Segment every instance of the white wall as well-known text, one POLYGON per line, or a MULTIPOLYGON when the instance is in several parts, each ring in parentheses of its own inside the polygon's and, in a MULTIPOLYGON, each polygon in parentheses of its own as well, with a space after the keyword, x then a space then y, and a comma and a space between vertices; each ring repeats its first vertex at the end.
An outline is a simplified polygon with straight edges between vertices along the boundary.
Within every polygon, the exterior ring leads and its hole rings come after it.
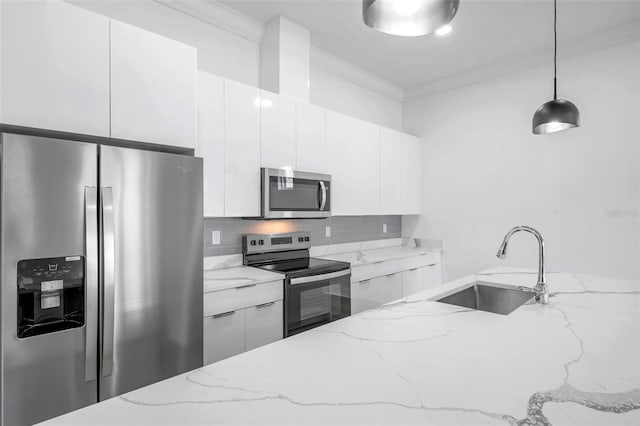
POLYGON ((506 261, 497 260, 495 253, 506 231, 512 226, 522 224, 531 225, 541 231, 546 240, 548 270, 587 273, 607 276, 640 278, 640 238, 639 190, 640 166, 640 42, 633 42, 561 61, 559 65, 559 95, 575 102, 581 111, 582 127, 555 134, 535 136, 531 132, 531 119, 535 109, 552 96, 552 69, 550 65, 487 81, 404 104, 404 130, 423 136, 425 140, 423 156, 423 214, 419 219, 408 217, 403 222, 403 234, 441 239, 445 241, 445 276, 451 279, 497 265, 537 266, 537 246, 533 237, 522 234, 513 237, 506 261))
MULTIPOLYGON (((198 66, 201 70, 257 87, 260 85, 260 45, 254 42, 151 0, 65 0, 71 3, 127 23, 182 42, 198 48, 198 66)), ((399 129, 402 124, 402 108, 401 103, 347 80, 312 67, 311 72, 311 103, 378 124, 399 129)))

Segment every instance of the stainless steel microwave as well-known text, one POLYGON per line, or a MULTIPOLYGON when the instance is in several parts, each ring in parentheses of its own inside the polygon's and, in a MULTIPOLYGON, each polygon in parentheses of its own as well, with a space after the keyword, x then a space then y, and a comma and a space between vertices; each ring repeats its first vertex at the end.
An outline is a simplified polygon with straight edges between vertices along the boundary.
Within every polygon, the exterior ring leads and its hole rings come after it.
POLYGON ((261 168, 261 216, 266 219, 299 218, 327 218, 331 216, 331 179, 330 175, 269 168, 261 168))

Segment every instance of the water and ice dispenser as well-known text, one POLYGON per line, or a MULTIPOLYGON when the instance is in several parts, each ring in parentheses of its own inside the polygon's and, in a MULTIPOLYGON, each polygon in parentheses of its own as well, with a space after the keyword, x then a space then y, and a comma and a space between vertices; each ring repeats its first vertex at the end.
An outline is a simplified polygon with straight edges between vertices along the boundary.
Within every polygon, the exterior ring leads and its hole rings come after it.
POLYGON ((67 257, 33 259, 20 260, 17 265, 17 287, 18 293, 17 320, 17 338, 25 338, 83 326, 85 319, 85 291, 84 287, 85 269, 83 256, 67 256, 67 257))

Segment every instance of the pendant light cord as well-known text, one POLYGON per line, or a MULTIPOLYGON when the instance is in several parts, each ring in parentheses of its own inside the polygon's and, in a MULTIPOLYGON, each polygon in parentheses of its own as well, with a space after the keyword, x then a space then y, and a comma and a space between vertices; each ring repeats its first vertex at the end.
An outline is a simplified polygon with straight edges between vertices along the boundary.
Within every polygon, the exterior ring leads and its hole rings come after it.
POLYGON ((557 72, 557 0, 554 0, 554 100, 557 100, 557 78, 556 80, 557 72))

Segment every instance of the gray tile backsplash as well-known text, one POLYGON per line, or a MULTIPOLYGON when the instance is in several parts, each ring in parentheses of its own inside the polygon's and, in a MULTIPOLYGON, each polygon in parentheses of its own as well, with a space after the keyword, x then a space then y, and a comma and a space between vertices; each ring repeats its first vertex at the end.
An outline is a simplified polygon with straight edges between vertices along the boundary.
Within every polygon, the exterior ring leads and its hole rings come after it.
POLYGON ((402 215, 385 215, 383 216, 339 216, 326 219, 266 220, 254 220, 234 218, 204 218, 204 256, 212 256, 242 253, 241 239, 243 234, 258 233, 274 233, 298 231, 311 231, 313 245, 333 244, 401 237, 402 215), (212 245, 212 234, 213 230, 221 232, 219 245, 212 245), (331 226, 331 237, 325 237, 325 226, 331 226), (387 224, 387 232, 383 234, 383 224, 387 224))

